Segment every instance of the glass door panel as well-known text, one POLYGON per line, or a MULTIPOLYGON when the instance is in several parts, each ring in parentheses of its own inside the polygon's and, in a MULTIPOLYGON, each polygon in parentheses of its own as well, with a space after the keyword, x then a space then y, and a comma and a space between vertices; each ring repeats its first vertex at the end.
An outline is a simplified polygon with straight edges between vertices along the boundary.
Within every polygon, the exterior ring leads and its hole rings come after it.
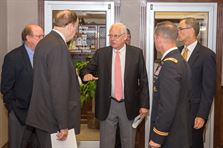
MULTIPOLYGON (((156 52, 154 44, 153 33, 154 33, 154 29, 157 23, 168 20, 178 24, 181 19, 187 17, 193 17, 200 21, 200 32, 198 38, 199 42, 205 46, 209 47, 211 49, 215 52, 216 50, 216 27, 217 19, 216 21, 217 15, 217 3, 170 3, 172 2, 166 3, 153 3, 147 2, 147 34, 146 38, 147 44, 147 52, 146 58, 147 56, 146 62, 148 70, 150 97, 152 98, 153 85, 153 72, 161 58, 161 54, 156 52)), ((213 118, 213 106, 211 111, 210 118, 207 127, 205 139, 205 148, 213 148, 213 125, 214 127, 213 118)), ((146 125, 146 130, 149 131, 150 124, 148 119, 146 125)), ((146 131, 146 140, 147 140, 149 136, 146 131)), ((177 44, 179 46, 183 44, 179 41, 177 44)), ((146 148, 148 142, 146 141, 146 148)), ((152 104, 152 99, 151 100, 150 104, 152 104)))

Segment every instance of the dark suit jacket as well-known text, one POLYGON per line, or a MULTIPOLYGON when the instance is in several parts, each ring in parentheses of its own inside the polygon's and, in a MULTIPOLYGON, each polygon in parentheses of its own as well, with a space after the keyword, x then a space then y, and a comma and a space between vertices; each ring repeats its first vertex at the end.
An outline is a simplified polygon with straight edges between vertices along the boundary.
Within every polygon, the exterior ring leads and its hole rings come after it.
MULTIPOLYGON (((125 103, 128 120, 133 120, 135 116, 139 114, 139 108, 142 107, 149 108, 149 94, 147 74, 143 54, 141 49, 132 46, 126 45, 126 59, 125 63, 124 82, 124 89, 125 103)), ((98 49, 89 63, 86 68, 81 71, 80 75, 83 79, 84 74, 90 73, 100 78, 97 80, 96 95, 96 117, 100 120, 105 120, 107 117, 109 112, 111 100, 111 85, 112 63, 112 50, 113 50, 111 46, 99 49, 98 49)))
MULTIPOLYGON (((198 43, 188 61, 189 64, 191 68, 192 74, 192 93, 191 104, 193 122, 196 116, 201 117, 204 119, 208 119, 208 117, 212 103, 215 92, 216 74, 216 60, 215 53, 206 47, 203 46, 199 43, 198 43)), ((179 48, 182 50, 183 48, 184 47, 179 48)))
POLYGON ((191 95, 191 77, 190 68, 187 62, 183 60, 182 56, 181 56, 179 51, 176 49, 167 54, 162 61, 160 69, 155 72, 154 75, 153 105, 152 108, 151 122, 150 139, 157 143, 161 144, 163 148, 189 148, 191 144, 190 120, 189 116, 190 110, 190 103, 189 103, 191 95))
POLYGON ((80 122, 80 98, 79 85, 76 73, 70 55, 68 51, 67 46, 62 38, 57 32, 51 31, 47 36, 40 41, 36 47, 36 50, 34 56, 34 71, 33 92, 30 104, 30 108, 28 114, 27 120, 27 124, 50 133, 56 132, 60 129, 71 128, 75 128, 75 132, 79 134, 80 122))
POLYGON ((26 50, 24 45, 21 46, 15 49, 10 52, 5 56, 3 65, 2 70, 2 74, 1 91, 3 95, 4 102, 9 111, 13 110, 16 116, 22 125, 26 124, 25 123, 26 118, 32 92, 33 74, 33 70, 26 50))

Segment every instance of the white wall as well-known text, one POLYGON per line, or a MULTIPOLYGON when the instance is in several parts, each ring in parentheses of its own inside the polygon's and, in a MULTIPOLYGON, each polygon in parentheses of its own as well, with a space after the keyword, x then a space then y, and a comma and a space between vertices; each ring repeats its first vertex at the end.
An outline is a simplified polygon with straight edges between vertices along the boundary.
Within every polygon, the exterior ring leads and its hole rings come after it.
MULTIPOLYGON (((0 66, 2 65, 4 56, 7 51, 7 11, 6 4, 7 4, 6 0, 0 0, 0 21, 1 19, 0 28, 0 66)), ((0 95, 0 147, 2 147, 7 141, 7 136, 8 138, 7 131, 7 123, 8 125, 7 118, 7 112, 3 105, 3 102, 1 94, 0 95)), ((0 71, 1 73, 1 69, 0 67, 0 71)), ((1 79, 0 77, 0 81, 1 83, 1 79)))
POLYGON ((37 23, 38 19, 38 0, 7 0, 7 23, 8 29, 7 27, 8 40, 7 44, 8 50, 11 50, 20 45, 21 45, 21 32, 25 25, 31 23, 37 23))
POLYGON ((130 30, 131 31, 132 39, 131 44, 135 46, 139 47, 139 43, 140 33, 139 35, 140 30, 139 25, 140 27, 140 1, 138 0, 121 0, 121 4, 120 17, 121 22, 125 24, 130 30))

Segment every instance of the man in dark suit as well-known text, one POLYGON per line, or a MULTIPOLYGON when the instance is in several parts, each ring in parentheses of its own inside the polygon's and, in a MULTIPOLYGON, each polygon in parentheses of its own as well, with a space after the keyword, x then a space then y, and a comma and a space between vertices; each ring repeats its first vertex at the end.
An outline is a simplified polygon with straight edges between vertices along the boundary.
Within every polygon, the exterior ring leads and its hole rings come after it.
MULTIPOLYGON (((33 70, 32 66, 33 60, 33 56, 36 45, 40 40, 43 36, 43 30, 39 25, 29 24, 23 29, 22 34, 23 45, 15 49, 10 52, 5 56, 3 65, 2 70, 1 87, 1 91, 3 95, 3 100, 9 112, 9 148, 26 148, 26 146, 30 140, 30 137, 33 133, 33 128, 26 126, 25 122, 27 115, 28 110, 32 92, 33 78, 33 70)), ((33 148, 38 145, 32 145, 33 148)), ((33 141, 32 142, 33 144, 37 144, 33 141)))
POLYGON ((190 148, 191 139, 190 138, 190 123, 189 118, 190 108, 189 104, 191 91, 191 77, 190 68, 187 62, 184 60, 176 46, 177 33, 178 31, 176 26, 174 23, 167 21, 157 24, 155 29, 154 38, 156 50, 162 54, 161 63, 158 67, 154 73, 153 101, 152 108, 151 123, 150 138, 149 145, 153 148, 190 148))
POLYGON ((147 73, 146 69, 142 50, 138 48, 125 44, 127 37, 127 33, 125 25, 121 23, 117 23, 112 25, 109 31, 109 36, 110 46, 104 48, 98 49, 89 63, 86 68, 81 71, 81 76, 84 81, 97 80, 96 97, 96 116, 100 121, 100 148, 115 148, 115 137, 117 124, 119 123, 122 148, 133 148, 135 141, 135 129, 132 128, 133 119, 139 114, 144 118, 147 114, 149 106, 149 93, 148 86, 147 73))
POLYGON ((192 87, 191 110, 191 118, 192 122, 191 126, 192 130, 192 148, 203 148, 203 133, 205 126, 211 107, 213 99, 215 92, 216 70, 216 60, 215 53, 208 48, 203 46, 197 41, 197 37, 199 33, 200 28, 199 23, 195 18, 187 18, 180 21, 178 29, 179 34, 178 39, 184 43, 184 47, 181 48, 182 54, 188 62, 191 68, 192 74, 192 87))
POLYGON ((27 118, 27 124, 36 128, 37 136, 39 140, 40 144, 40 148, 51 148, 50 134, 57 133, 58 140, 64 140, 67 138, 69 129, 74 128, 77 135, 79 133, 80 123, 80 96, 78 79, 76 74, 75 69, 68 51, 66 43, 72 39, 73 39, 78 29, 78 18, 75 12, 70 10, 64 10, 57 13, 54 19, 53 26, 54 24, 53 30, 45 37, 40 41, 36 48, 36 51, 34 55, 34 72, 33 91, 27 118))

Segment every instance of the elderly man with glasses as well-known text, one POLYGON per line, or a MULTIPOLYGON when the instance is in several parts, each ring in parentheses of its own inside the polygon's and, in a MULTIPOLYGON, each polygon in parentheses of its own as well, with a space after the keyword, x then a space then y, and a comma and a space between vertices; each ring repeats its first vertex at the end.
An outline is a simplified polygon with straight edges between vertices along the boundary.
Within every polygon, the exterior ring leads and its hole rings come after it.
POLYGON ((81 71, 81 76, 84 82, 93 80, 97 80, 96 98, 96 116, 100 121, 100 148, 115 148, 115 136, 116 132, 117 124, 119 124, 120 130, 121 142, 122 148, 135 148, 135 134, 136 130, 132 128, 133 120, 139 113, 143 119, 147 115, 149 107, 149 96, 147 74, 142 50, 136 47, 131 46, 125 43, 127 38, 127 33, 126 26, 121 23, 116 23, 111 26, 109 32, 109 36, 110 46, 98 49, 86 68, 81 71))

